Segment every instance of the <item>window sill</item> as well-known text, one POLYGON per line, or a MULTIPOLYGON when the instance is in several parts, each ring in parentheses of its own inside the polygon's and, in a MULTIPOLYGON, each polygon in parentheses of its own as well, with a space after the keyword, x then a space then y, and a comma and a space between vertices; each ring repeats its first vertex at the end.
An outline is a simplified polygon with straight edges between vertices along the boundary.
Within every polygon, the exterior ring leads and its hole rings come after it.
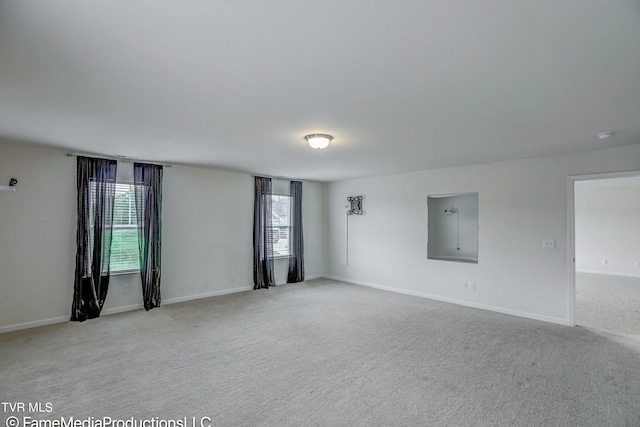
POLYGON ((120 270, 122 271, 112 272, 111 271, 110 276, 122 276, 138 274, 140 273, 140 270, 120 270))

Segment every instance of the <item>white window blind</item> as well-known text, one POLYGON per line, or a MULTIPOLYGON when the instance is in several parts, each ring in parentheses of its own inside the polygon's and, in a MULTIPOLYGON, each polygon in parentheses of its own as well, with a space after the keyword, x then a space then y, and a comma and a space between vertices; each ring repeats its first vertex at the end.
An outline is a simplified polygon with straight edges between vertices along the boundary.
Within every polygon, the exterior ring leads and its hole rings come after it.
POLYGON ((115 193, 111 249, 110 268, 111 272, 118 272, 139 270, 139 260, 138 237, 134 185, 125 183, 117 183, 115 193))
POLYGON ((272 226, 270 230, 267 230, 267 236, 273 243, 273 257, 286 257, 290 256, 290 246, 289 242, 291 227, 290 217, 291 209, 291 196, 287 195, 272 195, 272 226))
MULTIPOLYGON (((119 182, 115 184, 110 183, 106 185, 115 185, 115 192, 113 216, 111 247, 111 255, 109 265, 110 273, 118 273, 139 271, 139 261, 138 238, 134 186, 133 184, 119 182)), ((96 190, 95 183, 91 183, 90 214, 90 223, 93 224, 94 220, 94 208, 96 201, 94 197, 96 190)), ((88 239, 89 248, 89 252, 92 252, 93 237, 88 239)), ((90 270, 91 266, 87 266, 87 270, 90 270)), ((92 226, 91 233, 95 232, 92 226)))

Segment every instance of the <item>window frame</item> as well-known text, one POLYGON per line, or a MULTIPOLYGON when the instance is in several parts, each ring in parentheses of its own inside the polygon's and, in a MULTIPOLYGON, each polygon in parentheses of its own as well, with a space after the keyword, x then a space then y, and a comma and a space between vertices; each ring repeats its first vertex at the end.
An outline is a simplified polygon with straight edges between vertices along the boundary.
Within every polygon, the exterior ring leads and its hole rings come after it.
POLYGON ((291 233, 292 229, 291 216, 291 204, 293 197, 289 194, 285 194, 273 193, 269 195, 271 198, 271 208, 272 214, 276 213, 273 208, 274 197, 287 197, 289 200, 289 204, 288 225, 284 226, 276 225, 278 226, 271 225, 271 229, 276 228, 280 229, 283 228, 287 228, 287 244, 286 242, 287 254, 285 255, 272 255, 274 259, 288 259, 292 256, 291 251, 291 233))
MULTIPOLYGON (((136 185, 133 180, 120 179, 116 179, 115 185, 126 185, 130 186, 134 193, 134 219, 135 225, 115 225, 112 217, 111 231, 112 233, 111 244, 111 256, 113 255, 113 232, 117 229, 121 230, 124 229, 132 229, 136 230, 136 239, 139 238, 138 232, 137 215, 135 212, 135 189, 136 185)), ((109 265, 110 275, 115 276, 137 274, 140 272, 140 261, 138 245, 136 243, 136 252, 138 259, 138 268, 133 268, 117 270, 113 270, 111 264, 112 256, 110 259, 109 265)), ((114 216, 115 218, 115 195, 114 197, 114 216)))

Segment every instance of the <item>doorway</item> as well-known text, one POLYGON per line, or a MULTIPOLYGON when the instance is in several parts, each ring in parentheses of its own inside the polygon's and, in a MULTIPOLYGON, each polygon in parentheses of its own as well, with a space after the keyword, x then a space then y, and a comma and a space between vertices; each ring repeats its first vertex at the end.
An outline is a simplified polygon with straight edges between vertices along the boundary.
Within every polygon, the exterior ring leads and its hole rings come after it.
POLYGON ((614 333, 640 335, 640 171, 588 175, 569 177, 569 245, 569 304, 570 324, 614 333))

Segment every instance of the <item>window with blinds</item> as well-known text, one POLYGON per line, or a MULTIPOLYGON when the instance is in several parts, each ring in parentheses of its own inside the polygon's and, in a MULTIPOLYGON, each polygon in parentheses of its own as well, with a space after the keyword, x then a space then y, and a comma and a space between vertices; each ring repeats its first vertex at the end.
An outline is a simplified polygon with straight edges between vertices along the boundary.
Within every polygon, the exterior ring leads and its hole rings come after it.
POLYGON ((290 216, 291 210, 291 196, 287 195, 271 195, 272 221, 272 228, 267 230, 267 238, 271 240, 273 245, 273 257, 286 257, 290 256, 290 247, 289 240, 291 228, 290 216))
POLYGON ((140 267, 139 257, 135 194, 134 193, 135 185, 118 182, 116 186, 114 205, 112 236, 110 266, 110 271, 114 273, 131 272, 138 271, 140 267))

